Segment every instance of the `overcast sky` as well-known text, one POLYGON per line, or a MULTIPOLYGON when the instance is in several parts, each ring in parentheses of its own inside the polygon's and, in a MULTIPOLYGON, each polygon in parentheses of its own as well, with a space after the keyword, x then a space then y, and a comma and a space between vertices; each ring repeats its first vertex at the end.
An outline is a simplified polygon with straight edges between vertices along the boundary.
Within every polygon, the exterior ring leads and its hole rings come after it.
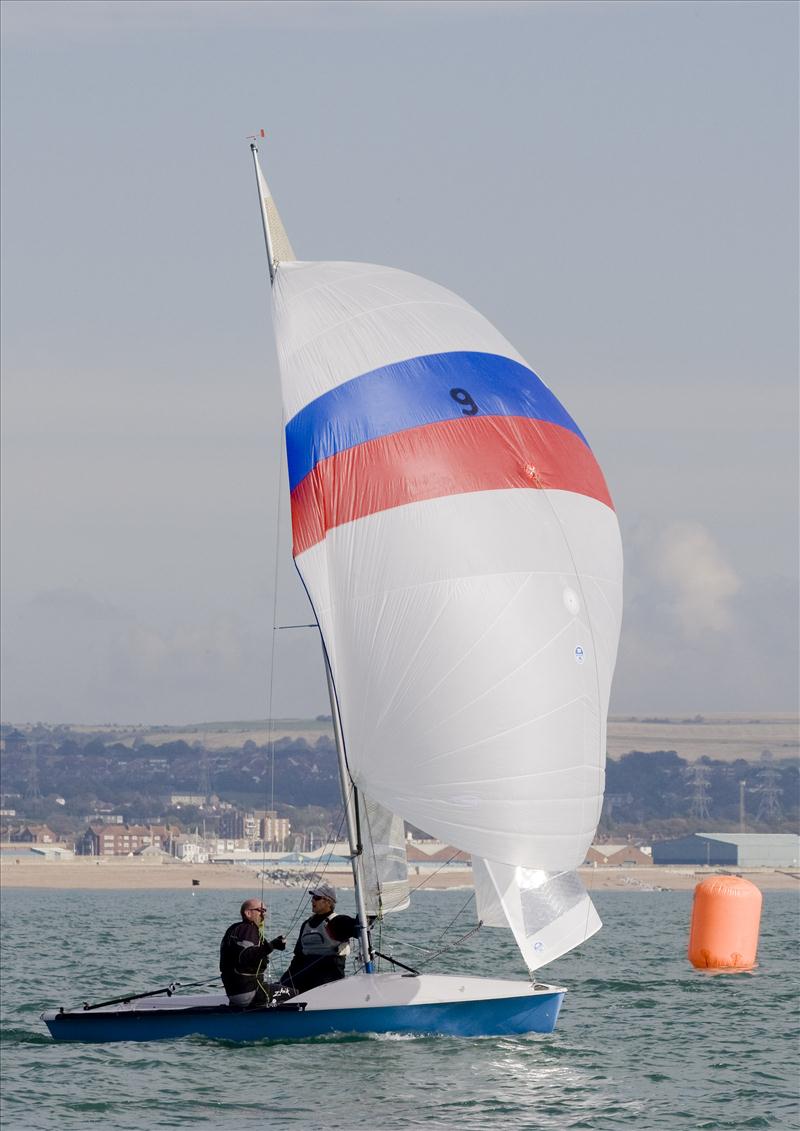
MULTIPOLYGON (((259 214, 246 136, 264 126, 263 164, 299 257, 360 260, 413 270, 459 292, 492 320, 569 408, 601 462, 619 513, 626 552, 625 620, 611 708, 618 715, 797 710, 798 8, 791 2, 290 3, 6 0, 3 6, 3 720, 172 723, 266 717, 269 706, 280 437, 277 379, 259 214)), ((329 710, 314 632, 277 633, 273 715, 312 715, 329 710)), ((287 625, 309 619, 289 558, 285 497, 278 551, 277 621, 287 625)))

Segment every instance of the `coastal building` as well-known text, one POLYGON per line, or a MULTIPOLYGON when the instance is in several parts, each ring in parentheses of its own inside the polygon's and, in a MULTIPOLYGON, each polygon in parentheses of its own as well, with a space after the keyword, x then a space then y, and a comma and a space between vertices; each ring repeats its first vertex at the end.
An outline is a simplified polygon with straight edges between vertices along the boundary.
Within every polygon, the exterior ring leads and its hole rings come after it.
POLYGON ((11 808, 0 808, 0 842, 5 842, 9 841, 11 834, 14 830, 15 826, 16 810, 11 808))
POLYGON ((245 840, 253 844, 269 845, 275 850, 283 850, 291 832, 290 820, 278 816, 276 811, 260 810, 244 811, 232 810, 224 813, 220 821, 220 837, 245 840))
POLYGON ((45 825, 26 825, 12 833, 11 832, 9 837, 11 843, 39 844, 55 844, 58 839, 55 833, 45 825))
POLYGON ((266 811, 260 820, 259 835, 262 842, 271 845, 276 849, 283 849, 291 833, 291 825, 289 819, 279 817, 275 811, 266 811))
POLYGON ((724 833, 703 832, 653 844, 653 864, 660 865, 683 864, 706 866, 726 866, 739 868, 758 867, 783 868, 800 866, 800 837, 796 834, 724 833))
POLYGON ((213 861, 224 861, 229 862, 234 856, 249 853, 249 843, 246 839, 231 837, 210 837, 204 842, 209 852, 209 859, 213 861))
POLYGON ((12 729, 2 735, 2 745, 5 752, 9 754, 23 752, 28 749, 28 739, 23 733, 16 729, 12 729))
POLYGON ((209 862, 209 851, 206 844, 195 839, 190 839, 186 837, 173 837, 171 841, 171 849, 174 856, 184 862, 194 864, 203 864, 209 862))
POLYGON ((169 833, 167 827, 162 825, 149 825, 148 826, 91 824, 76 844, 76 852, 81 855, 96 856, 129 856, 150 845, 162 848, 166 845, 169 833))
POLYGON ((414 874, 419 875, 428 872, 447 870, 463 870, 471 868, 471 858, 469 854, 435 840, 406 840, 406 852, 409 868, 414 874))
POLYGON ((205 806, 207 799, 204 794, 190 793, 173 793, 169 795, 168 802, 170 807, 186 805, 201 808, 205 806))
POLYGON ((652 866, 654 862, 651 849, 627 843, 625 844, 610 844, 592 845, 586 855, 585 864, 591 866, 652 866))
POLYGON ((155 862, 162 863, 169 863, 173 861, 174 857, 157 844, 149 844, 137 849, 133 854, 135 857, 146 860, 151 863, 155 862))
POLYGON ((436 864, 448 866, 451 865, 459 867, 471 867, 471 857, 469 853, 456 849, 446 844, 445 846, 429 854, 428 859, 436 864))
POLYGON ((257 838, 258 822, 254 813, 233 809, 229 809, 223 812, 219 822, 219 836, 224 839, 244 839, 249 840, 257 838))

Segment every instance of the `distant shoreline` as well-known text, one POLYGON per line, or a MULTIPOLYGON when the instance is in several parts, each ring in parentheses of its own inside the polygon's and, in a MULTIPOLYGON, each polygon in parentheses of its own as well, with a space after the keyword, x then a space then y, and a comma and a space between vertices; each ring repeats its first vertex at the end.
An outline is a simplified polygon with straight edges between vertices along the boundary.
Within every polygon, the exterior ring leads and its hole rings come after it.
MULTIPOLYGON (((260 879, 255 870, 239 865, 187 865, 179 862, 153 863, 128 858, 114 859, 80 858, 69 860, 35 860, 5 856, 0 859, 0 888, 116 890, 178 890, 195 887, 213 890, 293 890, 306 883, 299 876, 297 886, 260 879)), ((719 873, 721 869, 684 866, 662 867, 645 865, 628 867, 587 867, 579 870, 588 891, 690 891, 705 877, 719 873)), ((800 869, 764 869, 732 870, 750 880, 763 891, 800 891, 800 869)), ((473 886, 471 870, 441 870, 425 878, 424 874, 411 875, 412 886, 438 890, 473 886)), ((341 888, 353 887, 351 873, 328 870, 325 877, 341 888)))
MULTIPOLYGON (((796 758, 800 755, 800 716, 792 711, 759 714, 752 712, 655 715, 612 715, 608 717, 607 752, 609 757, 616 760, 631 752, 673 751, 690 763, 704 757, 730 762, 740 759, 750 762, 758 762, 764 749, 769 749, 775 759, 796 758)), ((313 719, 299 718, 264 720, 195 723, 182 725, 58 724, 72 735, 102 735, 132 746, 135 738, 157 746, 164 743, 182 741, 190 745, 199 740, 208 751, 239 749, 245 742, 252 741, 261 746, 284 737, 315 742, 324 734, 332 736, 330 717, 320 716, 313 719)), ((7 723, 26 734, 32 729, 33 723, 7 723)))

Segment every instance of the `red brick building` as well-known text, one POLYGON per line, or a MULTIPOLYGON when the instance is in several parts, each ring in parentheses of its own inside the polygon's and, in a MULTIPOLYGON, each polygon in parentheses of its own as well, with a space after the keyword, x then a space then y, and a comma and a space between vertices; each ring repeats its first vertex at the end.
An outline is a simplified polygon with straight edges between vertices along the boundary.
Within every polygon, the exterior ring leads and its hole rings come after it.
POLYGON ((151 825, 145 826, 110 824, 91 824, 76 845, 76 850, 80 855, 99 856, 127 856, 151 845, 164 849, 169 836, 167 825, 151 825))
POLYGON ((634 844, 621 845, 615 844, 607 845, 594 845, 588 850, 585 863, 589 865, 606 866, 627 866, 636 865, 653 866, 652 856, 634 844))
POLYGON ((15 843, 38 844, 56 844, 58 837, 46 825, 28 825, 10 834, 10 842, 15 843))

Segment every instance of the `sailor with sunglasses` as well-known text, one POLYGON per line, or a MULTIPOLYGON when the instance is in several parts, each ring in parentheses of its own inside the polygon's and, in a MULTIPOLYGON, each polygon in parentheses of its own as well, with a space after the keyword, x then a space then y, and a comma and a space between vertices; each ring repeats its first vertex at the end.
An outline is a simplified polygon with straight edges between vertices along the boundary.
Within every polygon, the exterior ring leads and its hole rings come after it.
POLYGON ((247 899, 240 908, 241 921, 233 924, 226 931, 220 946, 220 970, 223 983, 231 1005, 239 1008, 267 1001, 266 969, 268 956, 274 950, 284 950, 286 946, 286 937, 281 935, 268 942, 264 937, 264 926, 267 909, 261 899, 247 899))
POLYGON ((287 987, 294 993, 302 993, 321 985, 345 977, 346 958, 349 953, 349 939, 358 936, 360 930, 358 920, 352 916, 335 913, 337 895, 336 890, 331 884, 321 883, 310 889, 312 914, 301 926, 290 965, 281 978, 281 984, 287 987))

